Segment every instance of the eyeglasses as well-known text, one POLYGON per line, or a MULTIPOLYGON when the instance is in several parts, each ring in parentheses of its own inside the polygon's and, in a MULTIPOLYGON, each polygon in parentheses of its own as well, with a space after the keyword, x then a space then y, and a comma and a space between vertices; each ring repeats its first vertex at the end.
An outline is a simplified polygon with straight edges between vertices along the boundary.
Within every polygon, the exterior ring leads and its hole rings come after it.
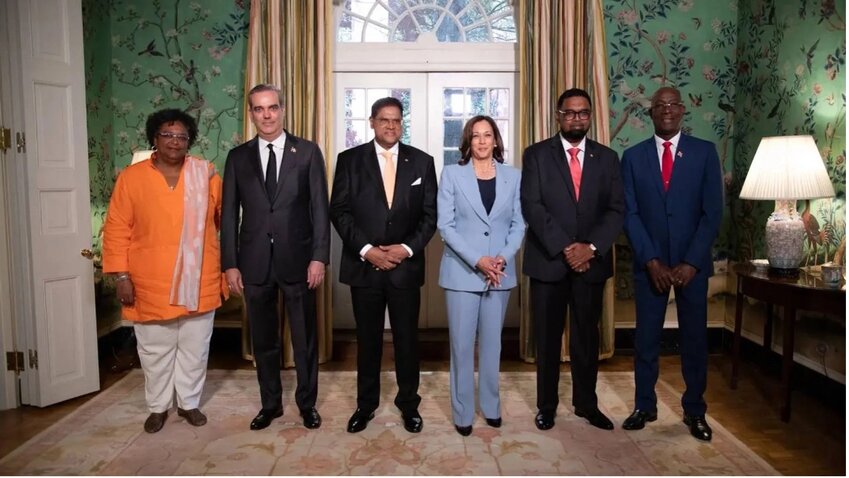
POLYGON ((375 121, 379 126, 383 127, 387 127, 391 125, 397 127, 401 125, 402 121, 399 119, 380 118, 376 118, 375 121))
POLYGON ((166 141, 171 140, 176 140, 181 143, 189 141, 189 136, 185 134, 174 133, 162 131, 157 133, 157 136, 166 141))
POLYGON ((684 106, 684 102, 676 102, 674 103, 656 103, 651 106, 652 109, 666 110, 667 109, 678 109, 684 106))
POLYGON ((559 114, 563 116, 567 120, 573 120, 577 117, 578 119, 585 120, 590 118, 591 112, 590 110, 582 110, 578 111, 570 110, 557 110, 559 114))

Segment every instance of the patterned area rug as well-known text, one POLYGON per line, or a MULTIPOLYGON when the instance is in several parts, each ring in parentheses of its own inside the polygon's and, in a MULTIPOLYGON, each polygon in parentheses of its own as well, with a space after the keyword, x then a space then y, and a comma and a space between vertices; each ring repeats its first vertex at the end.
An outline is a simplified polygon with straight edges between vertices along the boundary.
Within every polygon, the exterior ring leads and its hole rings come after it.
MULTIPOLYGON (((535 377, 532 372, 502 373, 502 429, 489 428, 479 415, 472 436, 464 438, 455 432, 451 420, 447 372, 422 373, 421 382, 423 430, 419 435, 405 432, 392 401, 395 392, 394 373, 383 373, 381 406, 366 430, 358 434, 345 433, 346 423, 355 406, 355 372, 320 372, 318 408, 324 420, 320 430, 310 431, 302 426, 293 403, 294 372, 284 371, 285 415, 263 431, 250 431, 247 426, 258 409, 258 390, 254 372, 210 370, 201 409, 210 417, 208 425, 196 429, 171 412, 162 432, 147 435, 141 428, 147 414, 143 399, 144 387, 142 372, 138 369, 2 459, 0 474, 47 475, 549 475, 776 475, 776 471, 709 416, 714 432, 713 442, 703 443, 691 437, 681 421, 680 395, 664 382, 658 384, 659 419, 642 431, 626 432, 619 427, 631 408, 633 392, 633 373, 600 373, 598 387, 601 407, 618 426, 613 432, 595 429, 572 413, 568 398, 562 398, 555 429, 539 432, 532 423, 535 410, 535 377)), ((562 375, 561 397, 570 397, 568 374, 562 375)))

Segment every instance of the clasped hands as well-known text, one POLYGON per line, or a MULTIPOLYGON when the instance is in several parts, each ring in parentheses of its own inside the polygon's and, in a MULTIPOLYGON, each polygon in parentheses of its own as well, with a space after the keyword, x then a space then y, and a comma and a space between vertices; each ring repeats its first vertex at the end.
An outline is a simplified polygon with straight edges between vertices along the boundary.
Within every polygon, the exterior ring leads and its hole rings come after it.
POLYGON ((575 242, 564 248, 563 252, 565 259, 570 267, 577 272, 586 272, 590 266, 590 261, 594 256, 594 252, 588 243, 583 243, 575 242))
POLYGON ((654 288, 659 292, 666 293, 673 287, 686 287, 695 275, 697 271, 691 264, 681 263, 671 268, 663 263, 658 259, 652 259, 647 263, 646 267, 654 288))
POLYGON ((376 270, 389 271, 395 268, 404 260, 409 258, 409 254, 405 248, 399 244, 383 245, 371 247, 363 256, 376 270))
POLYGON ((477 261, 476 268, 484 274, 485 280, 487 287, 499 287, 502 277, 506 276, 504 269, 506 266, 506 260, 501 256, 494 257, 488 256, 483 256, 477 261))

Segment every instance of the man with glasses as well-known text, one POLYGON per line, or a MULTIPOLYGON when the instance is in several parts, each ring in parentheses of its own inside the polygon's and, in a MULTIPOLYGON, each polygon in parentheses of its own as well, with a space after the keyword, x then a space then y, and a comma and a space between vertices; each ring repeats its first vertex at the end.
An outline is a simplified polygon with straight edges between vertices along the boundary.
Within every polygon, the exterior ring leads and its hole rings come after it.
POLYGON ((248 95, 251 118, 257 130, 257 136, 230 151, 225 164, 221 232, 221 260, 230 292, 245 296, 261 399, 261 410, 249 425, 252 430, 264 429, 283 414, 280 368, 281 352, 279 293, 282 292, 289 320, 297 380, 295 400, 306 428, 312 429, 320 427, 321 418, 316 409, 318 365, 317 325, 315 289, 322 283, 329 258, 330 227, 328 215, 328 194, 323 155, 315 143, 295 136, 283 129, 284 107, 280 89, 274 85, 263 84, 253 87, 248 95))
POLYGON ((347 432, 354 433, 364 430, 379 405, 381 365, 385 316, 387 308, 392 332, 398 389, 394 402, 400 410, 405 429, 412 433, 420 432, 424 423, 417 409, 421 400, 417 392, 419 384, 418 327, 420 292, 425 276, 424 248, 435 232, 437 183, 433 158, 420 150, 401 143, 403 107, 399 99, 388 97, 377 100, 372 106, 369 121, 375 135, 374 140, 339 153, 337 161, 330 204, 331 219, 343 242, 339 276, 341 282, 350 286, 357 337, 357 408, 348 423, 347 432))
POLYGON ((574 88, 565 91, 558 100, 556 118, 560 127, 557 135, 527 148, 523 154, 521 192, 522 211, 528 224, 523 270, 531 279, 531 306, 537 352, 537 413, 534 424, 541 430, 553 428, 559 402, 560 354, 565 320, 569 311, 569 339, 574 412, 594 426, 606 430, 613 430, 613 424, 598 407, 596 388, 599 347, 599 330, 604 284, 613 272, 613 244, 622 229, 624 205, 619 159, 614 151, 586 137, 591 121, 591 102, 587 91, 574 88))
POLYGON ((626 202, 625 231, 632 246, 636 311, 635 359, 635 409, 622 425, 625 430, 637 430, 657 419, 655 386, 659 371, 658 361, 660 342, 670 289, 674 288, 677 310, 682 369, 686 390, 682 397, 684 420, 694 438, 711 441, 712 432, 705 419, 706 405, 703 397, 707 378, 707 303, 708 277, 713 274, 712 245, 718 234, 723 208, 723 191, 721 166, 714 143, 680 133, 685 109, 679 90, 663 86, 652 96, 650 113, 655 129, 655 136, 626 150, 623 155, 622 170, 626 202))

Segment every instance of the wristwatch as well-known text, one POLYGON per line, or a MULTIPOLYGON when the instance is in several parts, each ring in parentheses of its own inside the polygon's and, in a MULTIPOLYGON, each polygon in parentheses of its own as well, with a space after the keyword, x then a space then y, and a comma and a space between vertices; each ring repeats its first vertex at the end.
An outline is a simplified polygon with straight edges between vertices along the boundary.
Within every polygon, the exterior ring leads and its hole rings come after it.
POLYGON ((590 248, 593 252, 593 256, 599 256, 596 246, 593 245, 595 244, 589 243, 589 246, 590 248))

